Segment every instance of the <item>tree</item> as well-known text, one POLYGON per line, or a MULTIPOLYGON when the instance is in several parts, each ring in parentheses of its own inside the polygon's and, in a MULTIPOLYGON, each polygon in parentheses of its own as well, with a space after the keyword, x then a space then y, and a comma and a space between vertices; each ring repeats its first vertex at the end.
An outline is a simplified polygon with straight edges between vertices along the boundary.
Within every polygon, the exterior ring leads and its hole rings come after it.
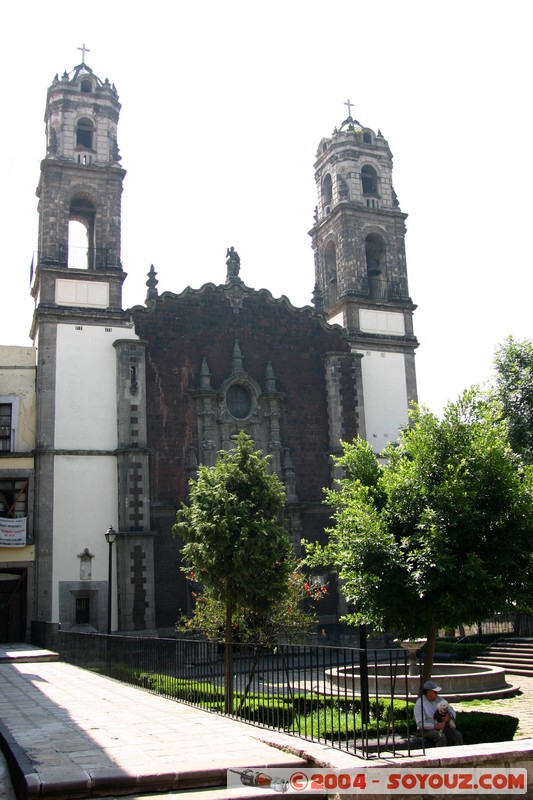
MULTIPOLYGON (((296 567, 288 577, 285 593, 274 606, 256 612, 241 606, 235 610, 232 622, 235 632, 240 643, 247 643, 252 655, 249 665, 249 673, 245 689, 241 695, 239 711, 244 705, 250 690, 262 650, 266 647, 276 647, 281 636, 285 642, 301 642, 304 637, 311 632, 316 621, 316 615, 313 605, 321 600, 327 590, 325 586, 315 584, 296 567)), ((191 616, 179 620, 176 627, 183 631, 199 630, 211 640, 219 640, 225 624, 225 606, 223 601, 215 599, 208 590, 201 593, 194 592, 196 603, 191 616)), ((282 659, 285 663, 282 650, 282 659)))
POLYGON ((397 631, 406 638, 426 636, 425 678, 431 675, 435 640, 438 628, 473 622, 528 600, 533 586, 533 486, 531 468, 524 468, 509 446, 506 425, 499 406, 487 396, 471 391, 445 409, 442 422, 425 409, 413 407, 410 426, 403 428, 397 446, 389 445, 384 452, 385 462, 381 464, 368 443, 360 439, 343 446, 343 454, 334 461, 345 473, 337 482, 337 490, 326 491, 326 502, 336 510, 327 546, 308 545, 308 563, 333 566, 339 573, 346 597, 354 609, 345 618, 354 624, 369 623, 382 630, 397 631))
POLYGON ((514 450, 522 455, 526 463, 533 464, 533 342, 526 340, 516 340, 510 336, 505 342, 496 349, 494 363, 496 374, 496 393, 502 404, 509 426, 509 439, 514 450))
POLYGON ((235 612, 244 607, 253 613, 266 613, 276 605, 286 592, 288 578, 292 571, 292 546, 289 534, 282 520, 285 497, 284 487, 277 475, 268 473, 266 459, 253 449, 253 441, 242 431, 236 439, 236 447, 230 451, 222 451, 214 467, 200 466, 197 479, 190 484, 190 504, 179 509, 173 532, 185 542, 182 552, 185 561, 189 566, 185 568, 207 591, 212 598, 223 603, 225 610, 225 709, 230 714, 233 709, 233 619, 235 612))
MULTIPOLYGON (((295 565, 293 573, 289 574, 284 594, 273 607, 255 612, 241 605, 235 610, 232 623, 240 642, 269 647, 276 645, 280 638, 288 642, 300 643, 314 628, 316 621, 315 603, 319 602, 327 592, 327 587, 321 584, 316 584, 295 565)), ((215 599, 210 592, 204 590, 191 592, 196 603, 190 616, 183 616, 176 625, 177 630, 188 632, 198 631, 212 641, 223 641, 225 621, 225 604, 220 600, 215 599)))

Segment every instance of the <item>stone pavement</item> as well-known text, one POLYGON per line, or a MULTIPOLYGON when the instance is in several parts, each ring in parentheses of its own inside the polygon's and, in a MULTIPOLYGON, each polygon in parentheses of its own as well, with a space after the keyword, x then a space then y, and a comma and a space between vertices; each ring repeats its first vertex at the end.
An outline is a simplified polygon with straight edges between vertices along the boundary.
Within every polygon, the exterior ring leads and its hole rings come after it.
POLYGON ((290 741, 294 748, 294 738, 278 734, 266 737, 264 730, 151 694, 65 663, 64 662, 0 664, 0 733, 16 757, 16 769, 12 774, 14 784, 21 797, 86 797, 106 792, 163 791, 187 787, 226 785, 226 769, 233 767, 297 767, 307 764, 301 758, 266 744, 265 739, 275 739, 279 748, 290 741))
MULTIPOLYGON (((149 792, 172 792, 165 797, 180 797, 190 787, 225 787, 227 769, 233 767, 253 767, 266 771, 278 767, 298 767, 310 762, 341 767, 351 766, 370 767, 370 763, 320 744, 253 726, 154 695, 62 662, 24 663, 0 663, 0 736, 7 744, 6 751, 12 762, 12 774, 19 798, 69 799, 107 795, 145 796, 149 792)), ((516 738, 533 736, 533 678, 518 678, 523 695, 491 703, 490 708, 520 717, 520 727, 516 738)), ((0 799, 14 800, 7 772, 0 760, 0 799)), ((228 794, 202 791, 200 800, 212 800, 228 794)), ((516 746, 529 754, 533 748, 533 741, 524 741, 516 746)), ((486 755, 499 747, 483 745, 478 748, 486 755)), ((271 796, 264 789, 254 793, 264 798, 271 796)), ((373 762, 375 767, 388 762, 373 762)))
MULTIPOLYGON (((453 702, 454 710, 477 711, 507 714, 517 717, 519 721, 519 726, 514 738, 516 740, 527 738, 533 738, 533 678, 516 675, 511 675, 512 683, 520 688, 520 693, 513 697, 491 701, 482 701, 473 705, 453 702)), ((446 696, 444 686, 442 696, 446 696)))

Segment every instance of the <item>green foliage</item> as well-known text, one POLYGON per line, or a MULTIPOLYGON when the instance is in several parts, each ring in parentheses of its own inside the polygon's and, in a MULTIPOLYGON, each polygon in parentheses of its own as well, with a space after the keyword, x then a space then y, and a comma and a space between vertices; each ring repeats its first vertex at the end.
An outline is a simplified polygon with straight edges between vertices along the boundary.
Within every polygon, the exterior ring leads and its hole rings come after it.
POLYGON ((181 506, 172 532, 185 542, 182 552, 188 576, 203 586, 208 596, 224 605, 225 673, 225 708, 227 712, 233 711, 233 651, 230 645, 234 634, 233 618, 235 611, 247 609, 249 613, 266 617, 286 592, 288 579, 293 567, 292 543, 282 518, 285 501, 284 487, 276 474, 269 474, 266 461, 259 452, 254 452, 252 440, 242 430, 237 437, 234 450, 220 452, 218 461, 213 467, 199 466, 197 479, 190 485, 190 504, 181 506))
MULTIPOLYGON (((322 598, 326 591, 326 586, 314 586, 309 578, 296 568, 288 577, 285 593, 272 608, 260 613, 240 605, 233 614, 234 636, 238 641, 264 645, 274 645, 281 637, 288 642, 300 642, 312 629, 316 620, 315 606, 322 598)), ((203 593, 193 592, 195 606, 192 614, 179 620, 176 626, 177 630, 184 632, 199 631, 211 641, 224 640, 225 605, 208 591, 203 593)))
POLYGON ((190 566, 184 569, 190 577, 208 590, 214 599, 256 612, 263 613, 274 606, 286 591, 288 578, 292 571, 291 559, 292 549, 290 538, 282 519, 285 497, 284 487, 277 475, 268 473, 266 460, 253 450, 253 442, 242 431, 237 438, 235 448, 229 452, 223 451, 214 467, 200 466, 197 479, 190 485, 190 503, 179 510, 173 532, 185 543, 182 550, 184 560, 190 566))
POLYGON ((418 637, 436 629, 471 623, 525 602, 533 586, 533 499, 531 471, 524 469, 509 445, 506 421, 502 420, 499 406, 487 396, 471 391, 446 408, 441 422, 428 411, 415 406, 411 413, 411 425, 402 429, 397 446, 389 445, 384 452, 385 463, 380 464, 368 443, 360 439, 343 446, 343 455, 334 460, 344 473, 335 490, 326 491, 326 502, 333 507, 335 527, 331 529, 327 546, 307 545, 307 563, 337 569, 345 595, 354 610, 345 618, 354 624, 368 623, 381 630, 397 631, 404 637, 418 637))
POLYGON ((478 655, 486 649, 486 645, 481 643, 469 642, 443 641, 437 641, 435 644, 435 652, 452 654, 457 661, 466 661, 474 659, 478 655))
POLYGON ((459 637, 460 636, 439 637, 437 642, 473 643, 482 644, 486 646, 500 640, 504 640, 507 636, 500 633, 495 634, 491 633, 481 634, 477 633, 459 637))
POLYGON ((363 723, 361 713, 361 702, 359 698, 344 702, 338 698, 330 698, 329 702, 321 703, 311 710, 294 718, 292 730, 297 731, 302 735, 312 736, 328 740, 362 738, 363 734, 372 738, 389 735, 404 736, 414 731, 413 710, 415 704, 399 700, 392 701, 383 699, 370 702, 368 723, 363 723))
POLYGON ((496 392, 503 406, 505 415, 508 421, 510 442, 514 450, 522 455, 526 463, 533 464, 533 342, 526 340, 516 340, 510 337, 496 349, 494 363, 496 374, 496 392))
MULTIPOLYGON (((389 735, 394 731, 395 736, 405 736, 414 732, 413 710, 414 704, 403 700, 375 699, 370 701, 368 723, 363 725, 361 717, 361 698, 343 698, 331 695, 284 694, 268 696, 250 693, 239 707, 238 716, 246 720, 267 726, 284 729, 301 735, 333 740, 340 739, 361 738, 363 733, 371 738, 389 735)), ((166 696, 221 713, 224 711, 224 692, 222 687, 212 683, 177 678, 163 674, 142 672, 124 665, 116 665, 112 677, 166 696)), ((457 726, 463 735, 465 744, 513 740, 520 720, 512 716, 474 711, 462 711, 457 713, 457 726)), ((490 706, 490 701, 483 701, 483 706, 490 706)), ((469 706, 474 705, 476 701, 470 701, 469 706)))
POLYGON ((464 744, 474 744, 492 742, 511 741, 515 735, 519 722, 518 718, 509 715, 478 712, 479 711, 467 712, 457 712, 456 721, 457 728, 462 732, 464 744))

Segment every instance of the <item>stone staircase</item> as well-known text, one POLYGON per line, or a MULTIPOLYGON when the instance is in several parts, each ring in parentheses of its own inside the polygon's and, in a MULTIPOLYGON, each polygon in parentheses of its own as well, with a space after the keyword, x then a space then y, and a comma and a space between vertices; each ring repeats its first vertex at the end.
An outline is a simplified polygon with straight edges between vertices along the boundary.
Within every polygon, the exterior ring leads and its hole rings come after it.
POLYGON ((533 638, 502 638, 490 645, 475 659, 475 663, 504 667, 506 674, 519 675, 533 677, 533 638))

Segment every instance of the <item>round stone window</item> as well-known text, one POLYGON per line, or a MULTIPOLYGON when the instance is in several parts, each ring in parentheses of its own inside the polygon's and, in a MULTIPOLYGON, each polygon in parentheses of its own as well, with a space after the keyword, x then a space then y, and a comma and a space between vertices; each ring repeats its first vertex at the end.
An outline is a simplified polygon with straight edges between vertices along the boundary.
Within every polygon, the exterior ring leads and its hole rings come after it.
POLYGON ((252 410, 252 397, 248 387, 241 384, 235 383, 230 386, 226 394, 226 403, 228 410, 233 417, 237 419, 242 420, 248 417, 252 410))

